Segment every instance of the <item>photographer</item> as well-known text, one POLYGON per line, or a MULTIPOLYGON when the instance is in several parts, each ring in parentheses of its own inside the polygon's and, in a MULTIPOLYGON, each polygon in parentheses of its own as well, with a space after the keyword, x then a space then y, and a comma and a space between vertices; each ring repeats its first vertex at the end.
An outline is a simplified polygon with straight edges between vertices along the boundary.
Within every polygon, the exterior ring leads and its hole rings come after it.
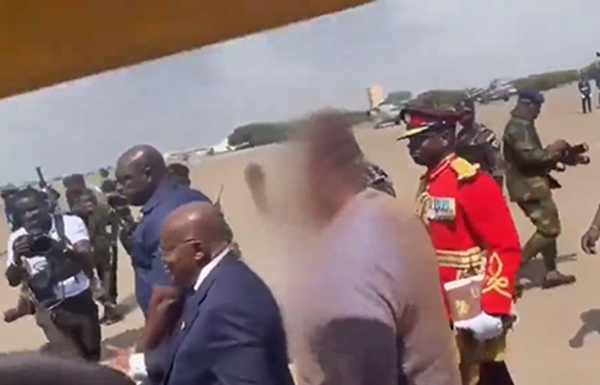
POLYGON ((76 357, 92 361, 99 361, 101 335, 97 308, 92 298, 89 277, 92 271, 91 246, 85 225, 80 218, 68 215, 52 215, 45 194, 33 188, 26 188, 15 193, 13 200, 16 213, 22 220, 23 227, 10 234, 7 247, 7 265, 6 276, 11 287, 23 285, 27 288, 37 323, 43 330, 48 340, 50 352, 67 357, 76 357))

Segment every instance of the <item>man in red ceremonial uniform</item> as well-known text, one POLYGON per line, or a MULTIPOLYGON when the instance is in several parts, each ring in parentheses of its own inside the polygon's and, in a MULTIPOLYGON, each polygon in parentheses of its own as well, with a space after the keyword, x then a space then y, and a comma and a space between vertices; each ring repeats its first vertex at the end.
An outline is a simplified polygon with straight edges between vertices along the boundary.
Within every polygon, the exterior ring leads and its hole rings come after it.
POLYGON ((417 200, 417 212, 427 225, 439 264, 439 271, 442 284, 479 275, 483 277, 480 300, 480 311, 473 317, 466 320, 452 320, 450 306, 456 306, 460 300, 452 304, 445 295, 450 320, 457 334, 457 343, 460 354, 461 376, 465 385, 485 384, 502 385, 513 383, 503 358, 507 331, 514 321, 513 306, 515 282, 521 261, 521 251, 518 235, 508 207, 500 189, 492 177, 480 171, 478 166, 470 163, 454 154, 457 115, 452 113, 412 109, 402 116, 407 124, 407 132, 399 139, 409 139, 408 146, 411 156, 416 163, 426 167, 427 171, 422 178, 417 200))

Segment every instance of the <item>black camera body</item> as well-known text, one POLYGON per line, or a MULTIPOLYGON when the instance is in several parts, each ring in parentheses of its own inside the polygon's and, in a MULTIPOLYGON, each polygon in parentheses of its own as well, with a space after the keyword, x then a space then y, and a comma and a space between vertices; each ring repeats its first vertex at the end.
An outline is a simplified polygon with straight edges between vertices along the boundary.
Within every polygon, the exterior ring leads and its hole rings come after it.
POLYGON ((581 144, 574 145, 561 152, 560 157, 559 163, 555 164, 554 171, 563 172, 566 170, 567 166, 572 166, 585 165, 589 164, 591 160, 587 153, 589 151, 589 147, 587 143, 579 143, 581 144))
POLYGON ((43 234, 38 233, 36 234, 32 234, 28 235, 29 239, 29 244, 32 252, 33 252, 37 255, 47 256, 52 250, 53 245, 54 241, 49 235, 43 234))
POLYGON ((585 143, 581 143, 570 147, 561 153, 561 161, 566 165, 571 166, 582 165, 586 165, 590 163, 590 158, 585 155, 589 150, 589 146, 585 143))

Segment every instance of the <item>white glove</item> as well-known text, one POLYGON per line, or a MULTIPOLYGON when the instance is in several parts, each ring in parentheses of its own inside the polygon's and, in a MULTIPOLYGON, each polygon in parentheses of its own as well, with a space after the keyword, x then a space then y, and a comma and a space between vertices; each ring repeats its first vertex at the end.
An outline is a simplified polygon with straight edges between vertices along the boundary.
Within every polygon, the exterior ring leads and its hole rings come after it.
POLYGON ((130 369, 128 375, 131 379, 133 379, 136 384, 141 384, 147 376, 147 372, 145 362, 145 358, 143 353, 137 353, 132 355, 129 359, 130 369))
POLYGON ((492 316, 483 312, 478 315, 470 319, 454 323, 454 327, 457 329, 464 329, 472 331, 476 339, 480 341, 490 340, 500 335, 503 331, 503 323, 501 317, 492 316))

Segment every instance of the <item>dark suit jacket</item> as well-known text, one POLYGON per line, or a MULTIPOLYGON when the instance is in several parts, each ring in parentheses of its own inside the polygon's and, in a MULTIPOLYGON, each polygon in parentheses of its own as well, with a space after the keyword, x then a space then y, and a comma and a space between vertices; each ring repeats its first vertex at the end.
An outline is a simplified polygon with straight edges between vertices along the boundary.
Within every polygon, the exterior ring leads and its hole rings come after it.
POLYGON ((163 385, 202 385, 227 384, 294 385, 288 366, 286 338, 278 306, 271 292, 264 282, 245 264, 229 253, 209 274, 195 293, 188 298, 183 313, 181 327, 175 330, 171 338, 163 385))

